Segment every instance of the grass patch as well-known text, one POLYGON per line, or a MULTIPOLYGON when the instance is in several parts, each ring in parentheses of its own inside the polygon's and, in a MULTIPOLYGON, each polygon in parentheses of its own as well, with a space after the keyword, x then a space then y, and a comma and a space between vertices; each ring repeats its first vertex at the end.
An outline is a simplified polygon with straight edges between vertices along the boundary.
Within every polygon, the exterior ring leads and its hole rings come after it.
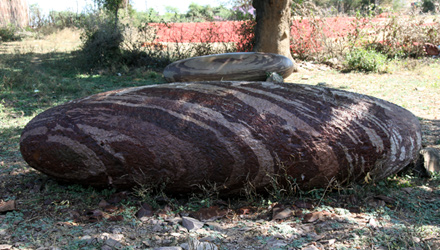
POLYGON ((346 70, 350 71, 355 70, 353 71, 374 72, 381 72, 385 71, 385 67, 387 60, 387 56, 373 50, 369 50, 360 48, 355 48, 346 55, 346 70))

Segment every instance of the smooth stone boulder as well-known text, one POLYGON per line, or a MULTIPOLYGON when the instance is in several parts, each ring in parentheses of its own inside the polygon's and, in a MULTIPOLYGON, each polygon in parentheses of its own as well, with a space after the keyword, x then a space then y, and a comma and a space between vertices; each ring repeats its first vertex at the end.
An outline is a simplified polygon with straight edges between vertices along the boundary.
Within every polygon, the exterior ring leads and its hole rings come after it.
POLYGON ((164 70, 163 75, 168 82, 183 82, 206 81, 265 81, 271 72, 275 72, 285 78, 289 76, 293 72, 294 68, 293 61, 282 55, 268 53, 250 52, 241 52, 237 53, 232 53, 218 54, 196 57, 177 61, 167 66, 164 70))
POLYGON ((423 160, 423 166, 426 172, 430 175, 433 173, 437 173, 440 172, 440 149, 427 147, 419 151, 422 156, 423 160))
POLYGON ((94 95, 52 108, 38 115, 27 124, 21 135, 20 148, 22 155, 31 167, 62 181, 104 187, 128 188, 137 185, 164 185, 167 192, 182 193, 200 190, 200 185, 214 186, 224 194, 238 191, 250 184, 259 191, 271 185, 272 177, 287 175, 295 179, 300 188, 307 189, 325 187, 333 180, 342 185, 354 181, 363 182, 367 177, 377 181, 397 172, 417 159, 421 146, 421 129, 418 119, 410 112, 394 104, 372 97, 340 90, 316 86, 266 82, 201 82, 164 84, 123 89, 94 95))

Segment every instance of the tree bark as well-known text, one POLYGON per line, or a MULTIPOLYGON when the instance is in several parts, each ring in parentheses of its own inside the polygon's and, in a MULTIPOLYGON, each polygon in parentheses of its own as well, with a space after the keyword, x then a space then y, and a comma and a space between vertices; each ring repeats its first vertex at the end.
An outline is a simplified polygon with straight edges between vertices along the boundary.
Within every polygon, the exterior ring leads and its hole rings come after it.
POLYGON ((290 8, 293 0, 253 0, 253 6, 256 10, 256 18, 255 41, 254 51, 259 52, 276 53, 287 57, 293 61, 290 50, 290 26, 291 12, 290 8))

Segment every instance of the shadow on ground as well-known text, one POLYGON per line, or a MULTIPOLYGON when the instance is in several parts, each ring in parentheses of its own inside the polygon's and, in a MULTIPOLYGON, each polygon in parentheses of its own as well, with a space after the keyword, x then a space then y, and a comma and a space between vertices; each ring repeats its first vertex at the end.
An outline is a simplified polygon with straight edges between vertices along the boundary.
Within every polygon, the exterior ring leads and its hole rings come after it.
POLYGON ((163 77, 159 74, 146 68, 137 68, 132 70, 122 66, 111 70, 91 72, 83 70, 74 53, 57 53, 42 54, 29 53, 21 54, 2 54, 2 58, 0 61, 0 73, 3 77, 0 80, 0 96, 1 104, 14 113, 21 114, 28 116, 55 105, 82 97, 110 90, 128 87, 164 83, 163 77))

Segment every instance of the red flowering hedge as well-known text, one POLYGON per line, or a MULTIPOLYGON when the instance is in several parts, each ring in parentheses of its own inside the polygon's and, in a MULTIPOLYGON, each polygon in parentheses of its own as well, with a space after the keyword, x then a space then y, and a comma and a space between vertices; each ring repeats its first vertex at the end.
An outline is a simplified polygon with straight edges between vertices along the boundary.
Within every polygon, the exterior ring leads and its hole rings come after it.
MULTIPOLYGON (((238 50, 244 51, 249 50, 249 43, 253 36, 252 31, 253 21, 228 21, 226 22, 212 22, 190 23, 152 23, 148 25, 156 30, 156 38, 153 42, 172 43, 178 42, 181 43, 198 43, 233 42, 237 44, 238 50)), ((324 37, 331 38, 329 37, 345 36, 352 31, 351 22, 355 19, 348 17, 337 17, 321 19, 322 25, 316 26, 316 22, 313 23, 306 19, 300 20, 295 20, 292 25, 291 34, 292 40, 301 47, 308 48, 319 48, 318 40, 324 37)))
MULTIPOLYGON (((383 28, 387 28, 392 18, 379 16, 377 18, 371 19, 360 19, 353 17, 336 17, 309 19, 298 19, 293 21, 291 29, 291 38, 292 42, 291 47, 292 52, 300 54, 303 53, 316 52, 322 50, 323 42, 327 39, 332 39, 335 41, 349 37, 354 45, 365 42, 369 39, 358 39, 370 32, 372 36, 378 38, 378 32, 383 28)), ((253 29, 254 22, 250 21, 228 21, 226 22, 179 23, 152 23, 148 25, 154 28, 156 35, 154 42, 161 43, 210 43, 223 42, 228 43, 232 42, 236 44, 238 51, 249 51, 252 49, 253 29)), ((414 24, 421 26, 431 26, 431 24, 414 24)), ((398 29, 395 27, 405 28, 401 25, 391 28, 398 29)))
POLYGON ((150 26, 156 29, 156 38, 155 42, 168 42, 191 43, 203 43, 226 42, 235 42, 239 41, 238 27, 240 27, 243 22, 233 21, 228 22, 212 22, 190 23, 151 23, 150 26))

